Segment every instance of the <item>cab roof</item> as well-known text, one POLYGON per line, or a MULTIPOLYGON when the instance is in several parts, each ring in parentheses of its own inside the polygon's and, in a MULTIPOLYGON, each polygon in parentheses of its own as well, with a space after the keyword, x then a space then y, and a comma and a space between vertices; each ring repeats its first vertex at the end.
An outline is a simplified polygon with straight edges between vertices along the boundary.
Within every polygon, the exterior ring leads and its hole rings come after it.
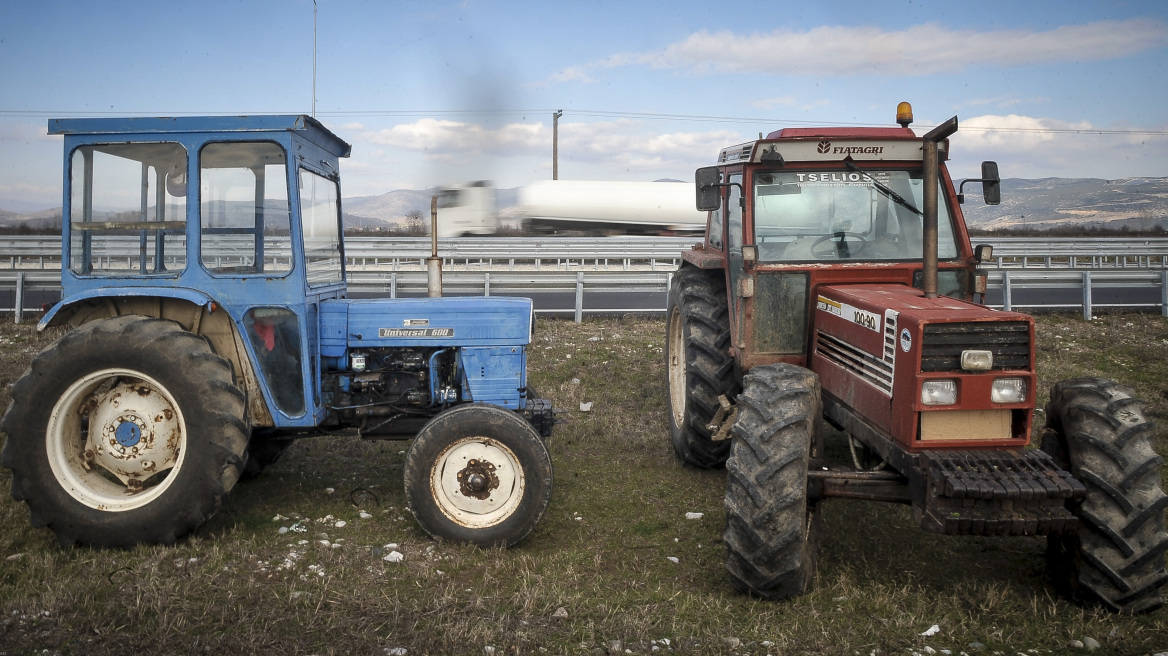
POLYGON ((104 118, 69 118, 49 119, 48 134, 87 136, 112 135, 173 135, 177 134, 290 132, 299 134, 339 157, 349 157, 352 146, 337 136, 313 117, 306 115, 253 115, 245 116, 132 117, 104 118))

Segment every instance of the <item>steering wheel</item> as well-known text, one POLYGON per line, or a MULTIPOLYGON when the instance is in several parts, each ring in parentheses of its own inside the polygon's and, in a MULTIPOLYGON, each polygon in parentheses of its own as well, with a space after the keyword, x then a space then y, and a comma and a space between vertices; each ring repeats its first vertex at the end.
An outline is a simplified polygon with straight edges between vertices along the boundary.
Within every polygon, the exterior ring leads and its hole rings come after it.
POLYGON ((851 232, 837 232, 822 236, 813 242, 809 248, 811 255, 817 259, 843 259, 853 257, 862 253, 869 244, 863 235, 851 232), (820 245, 835 239, 840 239, 840 242, 832 243, 830 249, 817 249, 820 245), (844 241, 848 238, 852 238, 854 242, 844 241))

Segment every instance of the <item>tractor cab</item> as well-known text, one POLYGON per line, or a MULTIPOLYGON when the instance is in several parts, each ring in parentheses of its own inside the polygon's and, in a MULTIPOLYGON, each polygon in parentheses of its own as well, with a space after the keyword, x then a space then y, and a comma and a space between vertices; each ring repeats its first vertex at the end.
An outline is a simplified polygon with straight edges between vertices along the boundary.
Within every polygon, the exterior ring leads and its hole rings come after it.
POLYGON ((68 321, 97 302, 154 302, 170 311, 228 316, 249 360, 256 363, 257 391, 269 403, 256 409, 256 423, 282 426, 313 425, 324 412, 312 381, 318 355, 309 336, 316 333, 320 301, 345 295, 345 265, 342 245, 338 158, 349 156, 350 146, 307 116, 61 119, 50 122, 50 133, 65 136, 66 164, 63 234, 62 301, 42 319, 42 327, 68 321))

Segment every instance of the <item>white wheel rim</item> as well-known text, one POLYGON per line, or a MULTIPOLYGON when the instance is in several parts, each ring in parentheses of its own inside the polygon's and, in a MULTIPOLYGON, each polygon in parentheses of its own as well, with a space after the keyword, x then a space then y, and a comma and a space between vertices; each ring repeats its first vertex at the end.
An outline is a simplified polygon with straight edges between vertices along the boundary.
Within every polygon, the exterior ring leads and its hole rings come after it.
POLYGON ((523 498, 525 483, 523 470, 515 454, 502 443, 488 437, 476 436, 462 439, 447 447, 436 460, 431 470, 430 483, 433 498, 443 514, 461 526, 478 529, 493 526, 502 522, 514 513, 523 498))
POLYGON ((170 487, 185 458, 187 438, 185 423, 180 408, 168 391, 155 380, 139 372, 126 369, 106 369, 89 374, 71 384, 56 402, 51 412, 46 431, 46 452, 50 467, 57 481, 68 494, 82 504, 101 511, 122 512, 142 507, 154 501, 170 487))
POLYGON ((668 330, 668 379, 670 403, 674 425, 680 428, 683 424, 684 420, 686 396, 686 368, 683 329, 679 308, 674 308, 670 315, 668 330))

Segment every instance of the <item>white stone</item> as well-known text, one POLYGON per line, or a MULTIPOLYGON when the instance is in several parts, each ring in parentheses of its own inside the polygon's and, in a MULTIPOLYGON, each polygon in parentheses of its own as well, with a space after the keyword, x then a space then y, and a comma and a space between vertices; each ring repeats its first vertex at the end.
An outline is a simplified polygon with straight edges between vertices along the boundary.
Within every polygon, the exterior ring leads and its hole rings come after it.
POLYGON ((674 556, 669 556, 668 555, 667 560, 675 564, 679 564, 679 558, 674 556))
POLYGON ((396 563, 404 561, 404 555, 398 551, 394 550, 396 551, 392 551, 382 558, 384 560, 391 563, 396 563))
POLYGON ((697 512, 686 512, 684 517, 688 520, 697 520, 702 519, 705 513, 697 512))

